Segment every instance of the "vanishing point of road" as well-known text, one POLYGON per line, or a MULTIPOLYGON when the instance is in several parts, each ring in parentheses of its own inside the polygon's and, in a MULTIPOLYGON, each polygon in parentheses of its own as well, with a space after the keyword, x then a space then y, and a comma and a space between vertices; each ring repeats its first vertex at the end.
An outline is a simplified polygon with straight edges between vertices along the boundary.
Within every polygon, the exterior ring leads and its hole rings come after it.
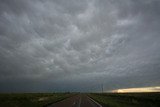
POLYGON ((74 96, 61 101, 50 105, 47 107, 103 107, 101 105, 86 95, 82 94, 80 94, 75 96, 74 96))

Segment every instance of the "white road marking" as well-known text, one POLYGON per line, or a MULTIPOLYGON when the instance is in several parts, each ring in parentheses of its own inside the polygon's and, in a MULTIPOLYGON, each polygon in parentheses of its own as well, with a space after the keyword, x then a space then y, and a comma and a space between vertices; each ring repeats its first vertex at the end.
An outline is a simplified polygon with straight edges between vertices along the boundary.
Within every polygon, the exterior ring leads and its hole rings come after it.
POLYGON ((81 103, 81 97, 80 97, 78 105, 78 107, 80 107, 81 103))
POLYGON ((77 104, 75 103, 77 102, 73 102, 73 105, 77 104))
POLYGON ((100 107, 102 107, 99 103, 92 99, 93 98, 88 97, 88 98, 100 107))

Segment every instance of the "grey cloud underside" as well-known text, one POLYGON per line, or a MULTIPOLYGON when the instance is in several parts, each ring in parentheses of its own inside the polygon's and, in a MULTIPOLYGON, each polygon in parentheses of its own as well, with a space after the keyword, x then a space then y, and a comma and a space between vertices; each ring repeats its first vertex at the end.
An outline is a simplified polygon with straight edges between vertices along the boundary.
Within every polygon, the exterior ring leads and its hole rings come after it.
POLYGON ((160 0, 118 0, 67 0, 6 0, 0 0, 0 86, 1 84, 0 91, 99 91, 100 85, 103 83, 106 90, 110 90, 120 88, 151 86, 160 86, 160 6, 160 0))

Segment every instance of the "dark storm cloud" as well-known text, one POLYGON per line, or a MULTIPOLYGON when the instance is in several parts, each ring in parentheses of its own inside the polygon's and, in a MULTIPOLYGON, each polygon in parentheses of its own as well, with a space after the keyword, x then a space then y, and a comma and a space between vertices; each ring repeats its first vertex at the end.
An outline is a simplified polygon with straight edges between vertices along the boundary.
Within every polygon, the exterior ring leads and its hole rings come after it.
POLYGON ((98 91, 102 83, 106 90, 110 90, 120 88, 154 86, 159 86, 160 76, 160 35, 160 10, 159 12, 160 4, 159 0, 144 0, 146 1, 138 0, 88 0, 40 0, 0 0, 0 86, 1 84, 0 91, 78 91, 98 91))

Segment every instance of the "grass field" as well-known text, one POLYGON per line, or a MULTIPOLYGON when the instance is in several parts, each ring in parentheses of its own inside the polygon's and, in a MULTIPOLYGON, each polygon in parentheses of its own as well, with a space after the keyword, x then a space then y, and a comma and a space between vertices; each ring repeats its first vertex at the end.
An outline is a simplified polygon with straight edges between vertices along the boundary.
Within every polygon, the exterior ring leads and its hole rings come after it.
POLYGON ((96 94, 92 94, 94 93, 88 95, 93 98, 95 100, 100 103, 105 107, 160 107, 160 93, 110 93, 96 94))
MULTIPOLYGON (((98 93, 92 93, 88 95, 98 102, 104 106, 102 107, 160 107, 160 93, 102 93, 104 94, 98 93)), ((19 94, 13 93, 9 93, 11 94, 0 94, 0 107, 45 107, 48 105, 59 101, 72 96, 76 94, 74 93, 23 93, 19 94)))
POLYGON ((44 107, 49 104, 54 103, 58 101, 62 100, 66 98, 74 95, 75 94, 63 93, 23 93, 19 94, 13 93, 9 93, 11 94, 0 94, 0 107, 44 107))

